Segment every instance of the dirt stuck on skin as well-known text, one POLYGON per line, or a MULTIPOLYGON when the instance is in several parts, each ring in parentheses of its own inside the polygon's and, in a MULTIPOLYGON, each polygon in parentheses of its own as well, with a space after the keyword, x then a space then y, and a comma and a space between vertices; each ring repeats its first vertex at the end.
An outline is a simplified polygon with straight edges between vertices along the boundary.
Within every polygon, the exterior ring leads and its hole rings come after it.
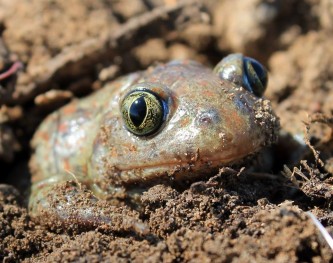
POLYGON ((74 0, 36 1, 1 0, 0 5, 0 258, 3 262, 208 262, 333 262, 333 253, 320 230, 306 212, 310 211, 324 226, 329 233, 333 234, 332 198, 333 194, 333 56, 332 39, 333 5, 330 0, 297 0, 201 1, 141 0, 130 1, 74 0), (181 187, 158 184, 151 187, 141 196, 141 208, 136 210, 129 202, 116 206, 106 201, 96 199, 84 186, 74 180, 54 186, 45 198, 52 204, 37 217, 28 213, 27 202, 30 186, 28 163, 32 153, 28 144, 38 125, 48 114, 73 99, 87 95, 120 75, 143 69, 157 62, 163 62, 178 58, 194 59, 212 67, 229 52, 240 52, 258 59, 270 70, 270 78, 265 97, 271 100, 273 107, 281 122, 278 143, 254 158, 248 158, 241 166, 221 168, 218 174, 212 174, 181 187), (55 200, 54 193, 65 193, 73 188, 78 193, 73 200, 55 200), (90 221, 85 225, 76 224, 81 218, 74 212, 80 209, 89 212, 90 221), (55 215, 54 210, 63 212, 61 220, 55 215))

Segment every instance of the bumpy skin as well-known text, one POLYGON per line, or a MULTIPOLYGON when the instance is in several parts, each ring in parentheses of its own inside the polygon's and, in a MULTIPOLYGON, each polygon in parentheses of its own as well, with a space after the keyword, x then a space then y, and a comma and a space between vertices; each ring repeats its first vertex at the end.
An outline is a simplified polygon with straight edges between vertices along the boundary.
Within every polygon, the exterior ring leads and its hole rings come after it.
POLYGON ((90 188, 97 197, 104 197, 115 194, 122 189, 134 194, 148 184, 170 181, 182 181, 216 171, 221 166, 237 162, 247 156, 258 151, 264 146, 274 141, 278 122, 266 100, 257 97, 241 87, 220 78, 212 70, 192 61, 173 61, 142 72, 131 74, 108 84, 101 90, 84 99, 75 101, 49 116, 41 125, 34 137, 32 145, 35 151, 31 164, 33 186, 30 202, 32 213, 38 214, 41 206, 48 207, 44 202, 45 192, 48 187, 63 181, 76 179, 90 188), (169 110, 164 123, 156 133, 147 137, 139 137, 126 130, 120 110, 120 103, 125 95, 139 83, 149 83, 149 88, 160 96, 167 102, 169 110))

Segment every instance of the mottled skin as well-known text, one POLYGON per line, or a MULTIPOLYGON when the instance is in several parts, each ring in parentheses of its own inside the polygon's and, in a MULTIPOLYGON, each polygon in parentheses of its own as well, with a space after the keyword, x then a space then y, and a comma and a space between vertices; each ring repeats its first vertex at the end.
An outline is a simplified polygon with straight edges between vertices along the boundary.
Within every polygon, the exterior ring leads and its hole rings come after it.
POLYGON ((269 108, 265 113, 267 117, 262 117, 263 108, 267 107, 267 102, 241 87, 222 79, 210 69, 194 61, 174 61, 151 68, 143 72, 134 73, 107 84, 103 89, 84 99, 74 101, 47 117, 36 133, 32 143, 35 153, 31 161, 32 181, 32 193, 30 201, 31 213, 36 215, 49 206, 44 200, 48 188, 60 182, 74 179, 88 186, 97 197, 104 198, 115 195, 120 191, 127 193, 140 192, 145 186, 154 183, 173 181, 179 182, 217 171, 219 167, 237 162, 249 155, 258 151, 264 146, 271 143, 277 126, 277 121, 269 108), (146 137, 137 136, 128 131, 124 125, 119 105, 125 94, 143 84, 167 101, 169 110, 165 121, 157 133, 146 137))

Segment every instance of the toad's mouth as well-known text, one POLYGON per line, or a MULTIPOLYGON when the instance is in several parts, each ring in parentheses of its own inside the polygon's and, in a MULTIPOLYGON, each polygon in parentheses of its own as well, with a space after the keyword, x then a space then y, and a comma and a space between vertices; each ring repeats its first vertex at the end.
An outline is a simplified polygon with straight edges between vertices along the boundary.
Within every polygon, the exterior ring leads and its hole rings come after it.
POLYGON ((144 165, 133 165, 125 167, 117 167, 122 171, 120 176, 122 177, 123 182, 128 183, 144 181, 158 178, 164 176, 182 178, 183 176, 188 178, 197 174, 205 174, 216 171, 216 169, 226 166, 241 162, 245 158, 254 154, 259 151, 259 146, 251 151, 238 152, 228 156, 218 156, 217 154, 215 158, 206 157, 202 157, 192 160, 187 160, 164 162, 155 163, 144 165))

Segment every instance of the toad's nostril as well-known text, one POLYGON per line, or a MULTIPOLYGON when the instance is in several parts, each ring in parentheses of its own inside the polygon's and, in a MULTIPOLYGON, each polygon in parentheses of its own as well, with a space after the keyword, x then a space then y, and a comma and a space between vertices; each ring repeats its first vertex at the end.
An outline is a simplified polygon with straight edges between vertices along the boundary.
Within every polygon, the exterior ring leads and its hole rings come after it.
POLYGON ((198 114, 197 119, 198 126, 199 125, 209 125, 216 124, 220 121, 220 117, 218 113, 214 110, 213 109, 209 109, 209 110, 204 111, 198 114))

